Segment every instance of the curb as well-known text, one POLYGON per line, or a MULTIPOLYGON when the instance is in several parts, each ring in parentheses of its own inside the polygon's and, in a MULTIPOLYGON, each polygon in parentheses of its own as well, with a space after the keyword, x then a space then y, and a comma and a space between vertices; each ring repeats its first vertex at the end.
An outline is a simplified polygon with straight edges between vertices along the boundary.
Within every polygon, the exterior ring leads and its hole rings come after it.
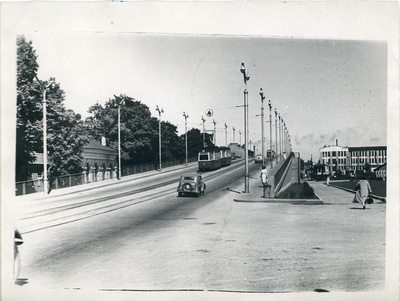
POLYGON ((315 205, 322 205, 325 203, 320 199, 283 199, 265 198, 264 200, 260 199, 261 200, 249 199, 233 199, 234 202, 251 203, 272 203, 270 204, 277 203, 286 203, 290 204, 315 205))

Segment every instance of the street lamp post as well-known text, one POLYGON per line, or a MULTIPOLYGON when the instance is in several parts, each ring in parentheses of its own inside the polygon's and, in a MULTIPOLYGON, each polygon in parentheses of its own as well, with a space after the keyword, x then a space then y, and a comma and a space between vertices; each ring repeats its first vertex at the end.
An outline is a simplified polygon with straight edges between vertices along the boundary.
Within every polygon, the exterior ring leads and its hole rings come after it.
POLYGON ((275 115, 275 136, 276 140, 275 147, 275 151, 276 163, 278 163, 278 136, 277 132, 278 128, 277 121, 277 114, 278 114, 276 109, 276 107, 274 111, 275 115))
POLYGON ((273 164, 272 151, 272 125, 271 116, 271 112, 272 106, 271 101, 270 99, 268 104, 269 108, 269 115, 270 131, 270 159, 271 169, 273 168, 273 164))
POLYGON ((244 193, 249 193, 249 172, 248 151, 248 138, 249 134, 248 123, 248 99, 247 82, 250 78, 247 73, 245 67, 244 63, 242 63, 241 66, 240 70, 243 75, 244 82, 245 86, 244 95, 244 128, 245 134, 244 132, 245 138, 245 188, 244 193))
POLYGON ((164 113, 163 109, 160 110, 157 104, 156 109, 158 111, 159 115, 159 171, 161 171, 162 167, 162 162, 161 158, 162 160, 161 149, 161 113, 164 113))
POLYGON ((235 127, 232 127, 233 131, 233 143, 235 143, 235 127))
POLYGON ((239 146, 241 146, 241 132, 239 129, 239 146))
POLYGON ((281 157, 282 152, 281 143, 281 117, 279 113, 278 116, 278 131, 279 147, 279 156, 281 157))
POLYGON ((287 127, 285 122, 284 124, 284 151, 286 155, 287 153, 287 127))
POLYGON ((284 127, 285 123, 282 117, 281 119, 281 152, 283 156, 284 152, 284 127))
POLYGON ((124 99, 120 101, 118 105, 118 180, 121 180, 122 175, 121 156, 121 143, 120 126, 120 109, 122 104, 124 103, 125 99, 124 99))
POLYGON ((280 145, 280 153, 282 159, 283 151, 283 141, 282 137, 283 123, 283 119, 284 118, 280 117, 280 125, 279 129, 280 145))
POLYGON ((262 135, 262 166, 266 165, 265 164, 265 154, 264 137, 264 102, 265 96, 264 96, 262 88, 260 88, 260 93, 259 93, 261 97, 261 121, 262 129, 261 127, 262 135))
POLYGON ((226 123, 225 123, 224 127, 225 125, 225 146, 227 147, 228 146, 227 137, 227 129, 228 127, 226 123))
POLYGON ((216 146, 216 124, 217 124, 215 120, 213 120, 214 128, 213 134, 213 138, 214 146, 216 146))
POLYGON ((205 147, 205 121, 206 121, 204 117, 202 115, 203 129, 203 147, 205 147))
POLYGON ((47 105, 46 94, 47 90, 50 86, 54 84, 54 80, 51 80, 44 89, 43 94, 43 185, 44 195, 47 196, 48 194, 48 177, 47 168, 48 161, 47 140, 47 105))
POLYGON ((186 167, 188 164, 188 155, 187 138, 187 119, 189 116, 189 115, 185 113, 185 112, 184 110, 183 115, 185 119, 185 151, 186 167))

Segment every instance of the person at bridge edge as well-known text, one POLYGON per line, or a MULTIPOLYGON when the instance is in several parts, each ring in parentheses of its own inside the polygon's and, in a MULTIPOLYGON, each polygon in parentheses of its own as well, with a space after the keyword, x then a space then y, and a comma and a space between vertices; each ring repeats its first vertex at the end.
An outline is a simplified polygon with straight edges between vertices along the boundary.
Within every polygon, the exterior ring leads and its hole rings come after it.
POLYGON ((260 176, 261 180, 263 184, 264 185, 268 185, 268 172, 266 166, 263 165, 260 176))
POLYGON ((372 191, 370 184, 365 178, 361 178, 358 182, 354 190, 356 191, 353 202, 357 202, 362 204, 365 211, 366 207, 367 200, 372 191))

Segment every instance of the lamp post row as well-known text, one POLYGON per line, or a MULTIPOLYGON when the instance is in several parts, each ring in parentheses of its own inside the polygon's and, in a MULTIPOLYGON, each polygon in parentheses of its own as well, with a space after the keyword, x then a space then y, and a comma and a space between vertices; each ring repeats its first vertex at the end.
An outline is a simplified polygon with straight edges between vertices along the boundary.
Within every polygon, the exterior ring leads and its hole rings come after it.
MULTIPOLYGON (((249 134, 248 123, 248 97, 247 82, 250 78, 243 62, 240 69, 243 76, 245 87, 244 92, 244 115, 245 157, 245 187, 244 192, 249 194, 249 180, 248 145, 249 134)), ((47 123, 46 94, 47 90, 55 81, 50 81, 43 91, 43 162, 43 172, 44 194, 48 195, 48 184, 47 165, 48 161, 47 146, 47 123)), ((275 107, 275 124, 276 130, 275 134, 276 138, 276 162, 278 162, 278 132, 277 134, 278 126, 280 129, 279 137, 280 156, 284 145, 286 150, 286 145, 283 140, 289 140, 291 150, 290 134, 286 138, 287 127, 279 115, 279 127, 277 124, 277 112, 275 107), (280 125, 282 120, 282 126, 280 125)), ((118 175, 120 180, 122 175, 121 166, 121 154, 120 119, 120 109, 125 100, 123 99, 118 104, 118 175)), ((265 99, 262 88, 260 88, 261 104, 262 134, 262 164, 265 165, 264 128, 264 99, 265 99)), ((159 114, 159 170, 161 171, 162 167, 161 144, 161 115, 165 111, 159 108, 157 104, 156 110, 159 114)), ((185 117, 185 140, 186 166, 188 163, 187 138, 187 118, 190 116, 183 112, 183 116, 185 117)), ((272 107, 270 99, 268 104, 270 113, 270 149, 272 152, 272 128, 271 111, 272 107)), ((202 115, 203 127, 203 148, 205 145, 205 119, 202 115)), ((216 142, 216 121, 213 119, 214 127, 214 145, 216 142)), ((227 126, 225 122, 225 139, 227 145, 227 126)), ((235 141, 235 129, 233 126, 233 141, 235 141)), ((272 167, 272 156, 271 158, 271 169, 272 167)), ((241 132, 239 131, 240 139, 241 137, 241 132)))

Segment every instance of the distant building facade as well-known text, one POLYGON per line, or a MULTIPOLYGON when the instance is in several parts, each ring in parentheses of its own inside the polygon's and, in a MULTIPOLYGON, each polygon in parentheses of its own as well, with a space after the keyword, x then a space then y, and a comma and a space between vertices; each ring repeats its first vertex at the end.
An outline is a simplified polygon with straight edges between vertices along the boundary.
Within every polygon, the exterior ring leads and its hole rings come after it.
POLYGON ((83 168, 93 168, 97 169, 100 168, 104 169, 109 168, 115 168, 117 164, 117 160, 118 152, 110 147, 105 146, 105 143, 101 143, 93 139, 84 146, 81 154, 82 160, 82 164, 83 168))
POLYGON ((371 171, 373 171, 379 166, 386 163, 387 157, 387 146, 370 146, 368 147, 349 147, 349 169, 356 171, 361 171, 365 170, 366 164, 369 164, 371 168, 371 171))
MULTIPOLYGON (((83 148, 81 155, 82 159, 82 167, 84 172, 89 173, 89 172, 96 173, 96 177, 99 172, 108 173, 104 177, 112 177, 115 172, 117 164, 117 160, 118 152, 115 150, 95 140, 90 140, 83 148)), ((26 173, 26 180, 35 180, 42 177, 44 160, 43 162, 43 153, 35 153, 36 160, 24 168, 24 172, 26 173)), ((95 181, 94 176, 91 176, 91 181, 95 181)), ((48 161, 48 165, 52 165, 52 161, 48 161)))
POLYGON ((319 151, 320 153, 320 163, 326 165, 328 170, 329 174, 354 174, 358 172, 367 172, 374 171, 379 166, 386 163, 387 155, 387 146, 380 146, 344 147, 338 145, 338 140, 336 140, 336 144, 332 146, 330 145, 322 147, 319 151), (365 170, 368 166, 371 170, 365 170))
POLYGON ((348 147, 339 146, 336 141, 336 145, 332 146, 325 146, 320 149, 320 163, 326 165, 329 173, 330 174, 338 174, 336 173, 346 174, 347 170, 348 162, 348 147))

